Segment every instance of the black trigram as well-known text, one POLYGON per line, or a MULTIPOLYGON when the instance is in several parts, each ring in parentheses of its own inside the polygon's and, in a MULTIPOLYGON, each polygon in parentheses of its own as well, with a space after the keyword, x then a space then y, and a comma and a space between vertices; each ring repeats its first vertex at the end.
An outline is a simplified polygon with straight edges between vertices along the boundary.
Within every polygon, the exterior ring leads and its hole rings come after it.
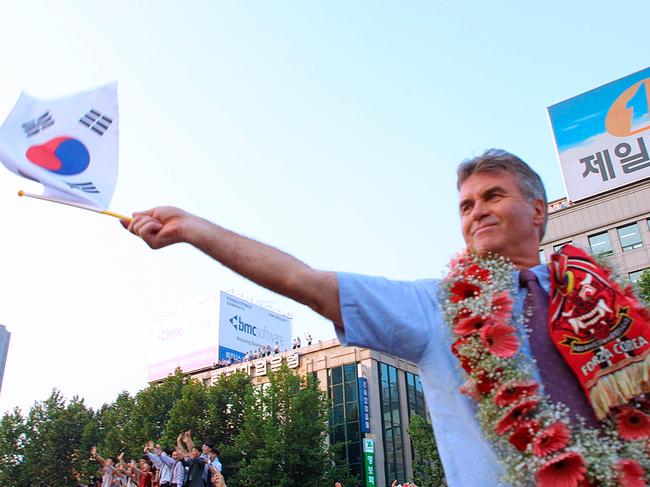
POLYGON ((99 135, 103 136, 113 122, 111 118, 93 109, 92 109, 82 117, 79 122, 87 127, 99 135))
POLYGON ((100 191, 96 188, 92 182, 78 183, 73 183, 65 182, 69 187, 73 189, 77 189, 87 193, 100 193, 100 191))
POLYGON ((54 124, 54 120, 48 111, 36 119, 22 124, 22 127, 28 137, 33 136, 51 126, 54 124))

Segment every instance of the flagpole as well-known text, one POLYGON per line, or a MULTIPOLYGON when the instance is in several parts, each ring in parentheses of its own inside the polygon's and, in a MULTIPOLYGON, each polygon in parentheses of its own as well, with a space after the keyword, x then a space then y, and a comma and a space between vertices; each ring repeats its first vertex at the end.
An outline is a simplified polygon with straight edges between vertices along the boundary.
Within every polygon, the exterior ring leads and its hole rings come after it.
POLYGON ((22 190, 18 191, 18 196, 22 197, 24 196, 65 205, 87 210, 121 219, 122 220, 131 221, 131 218, 111 211, 98 209, 90 206, 68 201, 63 200, 55 198, 43 196, 25 192, 22 190))

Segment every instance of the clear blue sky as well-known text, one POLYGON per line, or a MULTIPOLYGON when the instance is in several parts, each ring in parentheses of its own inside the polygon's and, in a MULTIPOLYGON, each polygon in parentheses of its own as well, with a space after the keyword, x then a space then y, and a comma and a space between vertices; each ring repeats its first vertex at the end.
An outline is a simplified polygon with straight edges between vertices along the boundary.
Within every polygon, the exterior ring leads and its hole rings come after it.
MULTIPOLYGON (((649 2, 548 2, 532 5, 515 2, 306 2, 129 2, 35 1, 2 7, 0 119, 7 115, 22 90, 43 98, 61 96, 119 80, 121 126, 120 175, 111 209, 125 213, 160 204, 174 204, 279 247, 320 268, 378 274, 400 279, 439 276, 451 254, 460 249, 454 171, 458 162, 493 146, 510 150, 529 162, 544 177, 551 200, 564 194, 545 107, 650 65, 646 51, 649 2)), ((247 283, 186 245, 152 252, 110 218, 15 197, 17 189, 39 190, 4 170, 0 174, 0 206, 3 218, 3 238, 0 321, 14 333, 0 401, 0 411, 45 398, 55 386, 68 397, 78 393, 96 407, 125 388, 133 392, 145 385, 146 327, 154 315, 223 289, 235 289, 293 313, 296 333, 332 338, 332 326, 308 310, 247 283)))

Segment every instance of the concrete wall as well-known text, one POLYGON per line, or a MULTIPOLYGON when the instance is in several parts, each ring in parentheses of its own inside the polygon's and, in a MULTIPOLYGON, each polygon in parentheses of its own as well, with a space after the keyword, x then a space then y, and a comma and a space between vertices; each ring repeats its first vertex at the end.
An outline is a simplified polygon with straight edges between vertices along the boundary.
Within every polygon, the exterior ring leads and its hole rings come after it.
MULTIPOLYGON (((589 250, 588 236, 607 231, 613 248, 612 263, 621 276, 626 277, 629 273, 650 267, 650 232, 647 221, 650 217, 650 181, 645 181, 579 202, 550 213, 546 234, 541 244, 547 257, 553 253, 553 246, 570 240, 584 249, 589 250), (639 248, 623 252, 616 228, 637 222, 644 244, 639 248)), ((558 207, 557 202, 552 202, 551 206, 558 207)))

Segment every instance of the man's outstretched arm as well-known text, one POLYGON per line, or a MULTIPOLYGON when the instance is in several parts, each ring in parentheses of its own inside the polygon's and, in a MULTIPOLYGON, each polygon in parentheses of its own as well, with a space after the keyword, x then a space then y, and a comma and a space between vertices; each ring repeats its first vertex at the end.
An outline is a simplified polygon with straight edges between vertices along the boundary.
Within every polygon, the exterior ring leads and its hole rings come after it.
POLYGON ((272 247, 240 235, 175 207, 158 207, 147 211, 134 213, 132 222, 121 221, 131 232, 139 236, 152 248, 156 249, 183 242, 191 244, 235 272, 266 288, 304 304, 342 328, 342 321, 339 303, 338 281, 335 273, 316 270, 290 255, 272 247))

